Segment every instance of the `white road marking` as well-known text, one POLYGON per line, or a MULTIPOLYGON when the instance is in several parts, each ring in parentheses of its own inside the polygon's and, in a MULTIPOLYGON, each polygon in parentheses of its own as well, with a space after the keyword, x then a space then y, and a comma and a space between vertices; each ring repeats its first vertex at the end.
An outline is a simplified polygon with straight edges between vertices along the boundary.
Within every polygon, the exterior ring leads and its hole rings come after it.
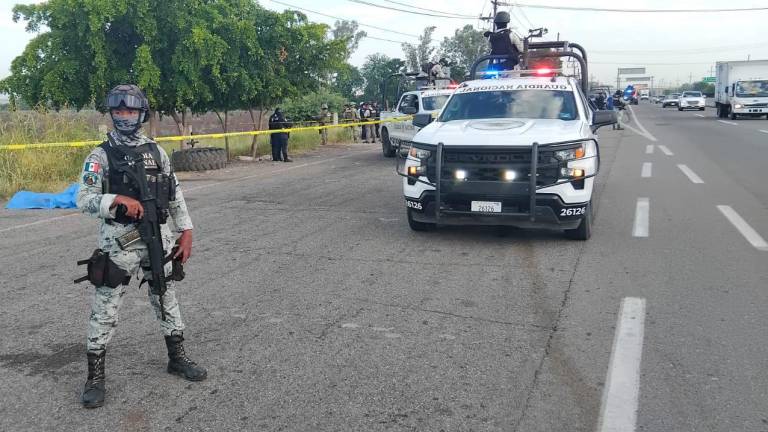
POLYGON ((658 145, 659 148, 665 155, 670 156, 674 156, 674 153, 671 151, 664 145, 658 145))
POLYGON ((20 225, 13 226, 1 229, 0 228, 0 233, 10 231, 17 229, 33 226, 48 222, 66 218, 82 214, 78 212, 76 213, 71 213, 64 215, 51 218, 44 219, 29 223, 20 225))
POLYGON ((722 120, 716 120, 719 122, 724 124, 733 125, 738 125, 738 123, 722 120))
POLYGON ((650 207, 649 198, 638 198, 636 206, 636 210, 633 229, 633 237, 649 237, 649 213, 650 207))
POLYGON ((646 154, 653 154, 654 150, 654 145, 647 145, 646 148, 646 154))
POLYGON ((763 251, 768 251, 768 243, 762 238, 760 234, 749 225, 732 207, 725 205, 718 205, 717 207, 723 214, 737 229, 745 238, 745 239, 757 249, 763 251))
POLYGON ((645 128, 640 121, 634 110, 632 109, 631 105, 627 105, 631 114, 632 114, 632 119, 640 130, 638 130, 629 125, 623 125, 639 135, 643 136, 649 140, 655 142, 657 141, 656 137, 649 132, 645 128))
POLYGON ((622 300, 604 389, 597 432, 633 432, 636 428, 640 383, 640 369, 643 347, 645 309, 646 301, 642 298, 627 297, 622 300))
POLYGON ((355 323, 345 323, 341 325, 342 328, 346 328, 351 329, 358 328, 361 326, 355 323))
POLYGON ((678 164, 677 167, 689 178, 692 183, 697 184, 703 184, 704 182, 700 177, 687 166, 683 164, 678 164))
POLYGON ((644 162, 642 166, 641 173, 641 177, 646 178, 650 178, 652 175, 652 163, 650 162, 644 162))
POLYGON ((694 114, 698 117, 704 118, 705 116, 706 115, 698 114, 694 114))
POLYGON ((768 134, 768 130, 759 130, 760 132, 768 134))

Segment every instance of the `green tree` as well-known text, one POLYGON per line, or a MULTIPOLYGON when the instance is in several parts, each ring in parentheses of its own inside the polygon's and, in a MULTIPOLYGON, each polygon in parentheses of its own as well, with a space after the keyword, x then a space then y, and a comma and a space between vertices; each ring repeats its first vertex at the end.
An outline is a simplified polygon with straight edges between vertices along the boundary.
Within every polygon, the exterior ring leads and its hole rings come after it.
POLYGON ((405 54, 405 63, 409 71, 419 71, 421 67, 421 64, 431 61, 436 48, 432 47, 432 36, 436 28, 435 26, 431 26, 425 28, 422 34, 419 38, 419 43, 415 45, 408 43, 403 43, 401 46, 405 54))
POLYGON ((350 56, 356 51, 362 38, 367 37, 367 32, 358 30, 359 26, 356 21, 341 20, 335 22, 332 30, 333 40, 341 40, 345 42, 347 50, 347 56, 344 61, 348 61, 350 56))
POLYGON ((328 104, 330 112, 340 113, 344 105, 348 101, 345 97, 328 89, 322 89, 316 92, 309 93, 286 100, 281 107, 287 118, 293 121, 298 122, 315 121, 320 111, 322 103, 328 104))
POLYGON ((364 91, 365 80, 359 69, 347 63, 341 66, 336 73, 332 82, 332 89, 346 98, 351 100, 364 91))
POLYGON ((439 52, 441 57, 447 59, 451 64, 451 78, 458 81, 463 81, 466 75, 474 62, 477 58, 490 52, 487 39, 483 35, 484 32, 476 29, 470 25, 466 25, 460 29, 456 29, 452 37, 445 37, 440 46, 439 52))
POLYGON ((382 85, 387 78, 393 74, 400 73, 405 71, 405 62, 397 58, 391 58, 383 54, 377 53, 368 56, 361 69, 362 76, 365 80, 364 92, 363 96, 365 100, 373 100, 378 101, 382 99, 382 85))

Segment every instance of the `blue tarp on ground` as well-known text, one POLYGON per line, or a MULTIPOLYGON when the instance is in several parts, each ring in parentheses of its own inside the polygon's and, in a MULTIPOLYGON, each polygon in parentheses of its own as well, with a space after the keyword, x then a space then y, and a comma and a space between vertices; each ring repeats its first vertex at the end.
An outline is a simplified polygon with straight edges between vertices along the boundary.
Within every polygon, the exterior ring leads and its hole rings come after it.
POLYGON ((74 183, 64 191, 58 194, 52 193, 40 193, 25 191, 17 192, 9 201, 6 206, 6 209, 33 209, 76 208, 76 197, 80 184, 74 183))

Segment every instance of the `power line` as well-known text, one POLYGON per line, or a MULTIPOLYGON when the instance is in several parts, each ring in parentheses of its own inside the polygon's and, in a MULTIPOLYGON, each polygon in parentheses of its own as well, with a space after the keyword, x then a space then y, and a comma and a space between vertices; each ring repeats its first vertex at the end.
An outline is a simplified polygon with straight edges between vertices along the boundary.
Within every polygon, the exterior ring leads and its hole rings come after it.
POLYGON ((443 11, 425 8, 418 7, 416 6, 412 6, 408 4, 397 1, 391 0, 383 0, 385 2, 407 7, 418 10, 437 13, 454 16, 460 18, 475 19, 475 16, 466 15, 443 11))
POLYGON ((354 21, 358 23, 358 25, 396 34, 417 38, 419 37, 419 35, 406 33, 401 32, 376 26, 368 24, 357 22, 357 21, 330 15, 324 13, 309 9, 304 8, 280 1, 276 0, 270 0, 274 3, 277 3, 286 6, 299 10, 312 13, 329 18, 344 21, 354 21))
POLYGON ((347 0, 351 2, 365 5, 384 9, 397 11, 407 13, 424 16, 430 16, 434 17, 456 19, 469 20, 469 19, 473 20, 477 18, 477 17, 466 15, 468 16, 456 16, 440 14, 436 14, 424 12, 417 12, 412 10, 408 10, 377 4, 362 0, 347 0))
POLYGON ((575 11, 610 12, 643 13, 698 13, 721 12, 734 12, 757 11, 763 11, 768 10, 768 7, 735 8, 731 9, 720 8, 704 9, 631 9, 609 8, 580 7, 556 6, 532 4, 528 4, 513 2, 512 5, 520 7, 525 7, 541 9, 566 10, 575 11))
POLYGON ((364 38, 365 39, 370 39, 382 41, 391 42, 401 44, 408 43, 410 42, 393 40, 382 38, 374 37, 366 35, 364 38))
POLYGON ((517 12, 519 11, 521 15, 526 21, 530 26, 531 29, 536 28, 534 24, 530 21, 525 13, 522 8, 518 7, 512 9, 515 10, 516 13, 517 12))

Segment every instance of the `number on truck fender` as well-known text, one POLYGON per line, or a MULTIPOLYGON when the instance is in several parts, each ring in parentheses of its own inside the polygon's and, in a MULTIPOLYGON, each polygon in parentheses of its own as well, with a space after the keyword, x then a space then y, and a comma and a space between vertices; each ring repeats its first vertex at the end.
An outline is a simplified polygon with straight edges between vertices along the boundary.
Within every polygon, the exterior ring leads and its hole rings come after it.
POLYGON ((582 207, 580 208, 565 208, 561 209, 560 217, 567 216, 575 216, 584 215, 586 211, 586 207, 582 207))

